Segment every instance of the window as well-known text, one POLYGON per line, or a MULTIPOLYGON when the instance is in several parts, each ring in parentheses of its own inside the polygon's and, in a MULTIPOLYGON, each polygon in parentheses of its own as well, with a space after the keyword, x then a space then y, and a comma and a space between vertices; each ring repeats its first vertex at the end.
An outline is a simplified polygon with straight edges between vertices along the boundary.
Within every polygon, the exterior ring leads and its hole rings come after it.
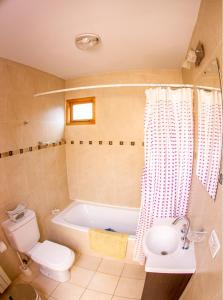
POLYGON ((80 125, 95 124, 95 97, 90 97, 86 98, 72 99, 66 101, 66 124, 69 125, 80 125))

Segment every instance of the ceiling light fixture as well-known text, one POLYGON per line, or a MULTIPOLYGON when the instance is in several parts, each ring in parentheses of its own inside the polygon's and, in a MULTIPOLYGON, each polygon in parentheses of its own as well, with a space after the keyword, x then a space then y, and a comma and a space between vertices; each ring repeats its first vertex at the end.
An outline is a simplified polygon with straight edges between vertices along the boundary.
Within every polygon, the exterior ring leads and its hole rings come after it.
POLYGON ((101 43, 101 39, 99 35, 90 33, 86 33, 88 34, 81 34, 77 35, 75 39, 75 43, 78 49, 83 50, 90 50, 95 48, 101 43))

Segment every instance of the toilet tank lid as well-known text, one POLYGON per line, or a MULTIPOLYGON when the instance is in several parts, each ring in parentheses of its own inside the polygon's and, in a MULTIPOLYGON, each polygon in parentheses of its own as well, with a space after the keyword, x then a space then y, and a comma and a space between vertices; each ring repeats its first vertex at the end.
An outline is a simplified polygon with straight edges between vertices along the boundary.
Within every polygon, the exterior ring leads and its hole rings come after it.
POLYGON ((16 230, 34 218, 35 218, 35 212, 33 210, 27 209, 25 212, 25 213, 24 217, 17 222, 14 222, 9 219, 1 223, 2 227, 6 230, 10 232, 12 232, 16 230))

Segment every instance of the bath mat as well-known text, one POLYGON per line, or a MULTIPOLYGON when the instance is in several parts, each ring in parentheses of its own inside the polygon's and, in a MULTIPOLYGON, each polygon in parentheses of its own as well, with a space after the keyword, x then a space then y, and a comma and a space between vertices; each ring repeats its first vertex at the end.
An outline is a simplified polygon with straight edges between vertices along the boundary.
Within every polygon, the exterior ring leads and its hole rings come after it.
POLYGON ((121 259, 125 258, 128 240, 128 236, 127 234, 109 231, 98 229, 89 229, 89 236, 90 248, 96 252, 106 256, 110 256, 114 258, 121 259))

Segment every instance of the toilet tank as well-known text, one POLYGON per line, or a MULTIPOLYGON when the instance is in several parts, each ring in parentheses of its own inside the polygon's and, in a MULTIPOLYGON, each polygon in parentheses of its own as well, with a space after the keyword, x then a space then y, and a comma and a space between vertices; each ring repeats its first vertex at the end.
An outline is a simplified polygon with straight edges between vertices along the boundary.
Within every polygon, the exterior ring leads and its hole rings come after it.
POLYGON ((40 235, 40 234, 36 218, 36 215, 34 211, 27 209, 24 216, 20 221, 15 223, 8 219, 2 223, 2 226, 9 241, 12 247, 16 250, 23 253, 27 253, 30 249, 34 247, 37 242, 39 241, 40 235))

